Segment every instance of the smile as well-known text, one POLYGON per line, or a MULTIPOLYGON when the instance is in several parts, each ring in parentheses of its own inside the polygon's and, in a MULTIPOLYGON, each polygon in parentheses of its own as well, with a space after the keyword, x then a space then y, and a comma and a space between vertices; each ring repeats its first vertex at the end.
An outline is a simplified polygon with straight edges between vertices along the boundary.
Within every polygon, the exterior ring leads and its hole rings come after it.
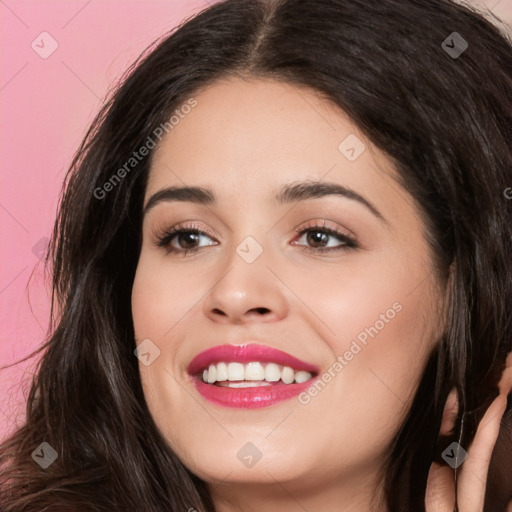
POLYGON ((222 345, 210 348, 196 356, 190 364, 187 370, 193 381, 197 390, 203 398, 217 405, 233 408, 256 408, 269 406, 281 401, 293 398, 310 386, 320 370, 315 366, 300 360, 286 353, 270 347, 257 344, 247 345, 222 345))

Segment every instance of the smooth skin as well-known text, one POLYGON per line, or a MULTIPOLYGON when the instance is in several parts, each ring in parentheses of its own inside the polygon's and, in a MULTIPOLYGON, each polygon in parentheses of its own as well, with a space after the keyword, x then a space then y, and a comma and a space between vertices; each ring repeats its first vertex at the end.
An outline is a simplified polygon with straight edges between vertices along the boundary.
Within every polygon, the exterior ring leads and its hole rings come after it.
MULTIPOLYGON (((355 512, 384 511, 380 474, 389 444, 397 432, 411 404, 426 363, 444 329, 445 285, 438 280, 422 219, 412 198, 393 178, 397 175, 389 159, 365 138, 342 110, 308 89, 268 80, 221 80, 194 95, 197 104, 157 146, 152 162, 144 204, 156 193, 168 187, 198 186, 211 188, 217 202, 206 205, 185 201, 161 201, 146 212, 143 223, 143 242, 132 292, 132 311, 137 344, 149 338, 161 352, 151 365, 139 364, 146 402, 158 428, 189 470, 209 482, 217 512, 294 512, 308 510, 355 512), (402 307, 306 406, 293 399, 255 410, 225 408, 203 400, 185 369, 196 354, 215 345, 255 342, 277 348, 328 371, 359 334, 375 324, 397 301, 402 307), (351 198, 332 195, 279 204, 272 198, 285 185, 304 181, 339 184, 359 194, 378 212, 351 198), (351 134, 365 144, 365 150, 352 162, 338 146, 351 134), (235 249, 250 236, 264 251, 250 264, 235 249), (254 445, 262 458, 249 468, 236 455, 248 443, 254 445), (168 238, 168 247, 157 246, 159 238, 178 224, 190 232, 168 238), (355 239, 356 247, 347 247, 343 239, 321 232, 323 225, 355 239), (321 247, 333 248, 329 253, 312 252, 321 247), (377 488, 376 501, 371 503, 372 488, 377 488), (194 237, 194 228, 208 232, 194 237)), ((470 452, 489 450, 495 431, 487 427, 470 452)), ((435 495, 428 512, 444 511, 449 495, 435 495)), ((480 511, 465 502, 459 512, 480 511)), ((493 421, 497 421, 503 403, 499 402, 493 421)))

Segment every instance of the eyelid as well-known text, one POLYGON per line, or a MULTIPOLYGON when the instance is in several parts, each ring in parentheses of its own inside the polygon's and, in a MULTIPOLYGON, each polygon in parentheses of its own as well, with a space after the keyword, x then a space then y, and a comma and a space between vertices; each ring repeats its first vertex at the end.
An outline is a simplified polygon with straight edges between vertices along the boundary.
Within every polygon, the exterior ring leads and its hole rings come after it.
POLYGON ((311 220, 304 223, 294 230, 297 233, 301 233, 307 229, 314 229, 325 230, 335 232, 348 238, 355 242, 356 238, 354 234, 350 230, 334 225, 330 226, 329 221, 322 219, 320 224, 318 220, 311 220))

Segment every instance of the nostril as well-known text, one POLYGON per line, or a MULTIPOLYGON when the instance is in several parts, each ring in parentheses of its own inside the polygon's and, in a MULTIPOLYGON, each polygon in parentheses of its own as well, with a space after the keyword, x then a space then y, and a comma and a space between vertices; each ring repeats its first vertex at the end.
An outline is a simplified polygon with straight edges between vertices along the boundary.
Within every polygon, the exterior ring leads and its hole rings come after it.
POLYGON ((269 309, 264 307, 257 307, 259 308, 254 308, 254 310, 261 314, 265 314, 265 313, 269 312, 269 309))

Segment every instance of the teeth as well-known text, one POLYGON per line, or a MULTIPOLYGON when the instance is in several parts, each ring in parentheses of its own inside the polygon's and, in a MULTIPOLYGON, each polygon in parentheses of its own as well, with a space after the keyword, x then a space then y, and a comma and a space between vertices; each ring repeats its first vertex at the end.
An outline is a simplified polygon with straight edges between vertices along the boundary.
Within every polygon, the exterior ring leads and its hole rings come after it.
POLYGON ((267 382, 263 381, 250 381, 230 382, 224 381, 217 384, 221 387, 240 388, 256 387, 265 386, 271 386, 271 384, 267 382))
POLYGON ((300 383, 302 383, 310 379, 312 375, 311 374, 311 373, 304 371, 298 371, 300 372, 295 372, 295 382, 300 383))
POLYGON ((281 376, 281 371, 278 365, 274 363, 268 363, 265 368, 265 380, 270 382, 274 382, 280 380, 281 376))
POLYGON ((225 362, 221 362, 216 365, 217 371, 216 379, 219 381, 229 380, 228 379, 227 366, 225 362))
POLYGON ((240 363, 234 362, 230 362, 227 367, 227 372, 228 380, 231 381, 235 381, 244 380, 244 365, 240 363))
POLYGON ((289 367, 284 367, 281 373, 281 380, 286 384, 290 384, 294 382, 294 379, 295 373, 293 369, 289 367))
POLYGON ((210 365, 208 371, 208 383, 214 383, 216 380, 216 376, 217 370, 215 365, 210 365))
POLYGON ((264 380, 265 374, 264 367, 258 362, 251 362, 246 365, 245 370, 245 380, 250 381, 259 381, 264 380))
POLYGON ((218 363, 209 365, 208 369, 204 369, 202 378, 204 382, 211 384, 218 383, 222 386, 235 387, 240 388, 247 387, 264 386, 271 382, 276 382, 280 380, 285 384, 302 383, 312 378, 312 373, 305 371, 294 371, 293 368, 272 363, 263 364, 259 362, 250 362, 246 364, 235 362, 220 362, 218 363))

